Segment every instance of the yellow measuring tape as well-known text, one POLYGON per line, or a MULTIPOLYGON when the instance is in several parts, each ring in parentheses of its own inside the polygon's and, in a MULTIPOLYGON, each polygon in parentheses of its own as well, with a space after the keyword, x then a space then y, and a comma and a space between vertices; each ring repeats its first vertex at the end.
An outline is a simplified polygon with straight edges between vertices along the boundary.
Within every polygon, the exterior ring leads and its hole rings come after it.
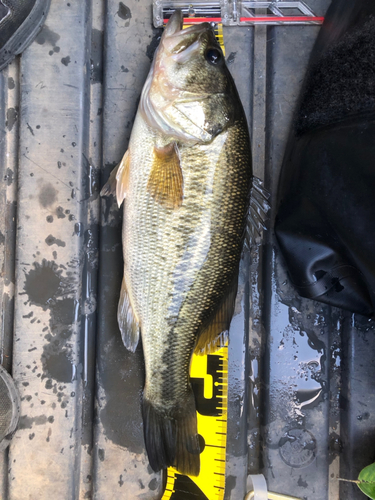
MULTIPOLYGON (((190 374, 190 378, 196 400, 198 432, 202 451, 200 455, 201 464, 199 477, 183 476, 173 468, 168 468, 166 486, 162 500, 178 500, 191 498, 193 500, 223 500, 225 488, 226 444, 227 430, 227 404, 228 382, 228 347, 227 345, 215 353, 202 356, 193 354, 190 374)), ((225 51, 222 24, 217 24, 214 29, 215 35, 225 56, 225 51)), ((184 28, 189 27, 188 23, 184 28)))
POLYGON ((227 419, 228 369, 228 349, 227 345, 215 353, 203 356, 193 355, 190 376, 191 383, 196 397, 198 432, 202 450, 201 455, 200 475, 196 477, 182 475, 172 468, 167 469, 167 484, 162 500, 180 500, 180 493, 184 493, 184 500, 190 492, 192 500, 220 500, 224 499, 225 481, 227 419))
POLYGON ((225 55, 225 50, 223 32, 223 27, 221 23, 219 24, 217 24, 214 29, 215 35, 216 38, 219 43, 224 55, 225 55))

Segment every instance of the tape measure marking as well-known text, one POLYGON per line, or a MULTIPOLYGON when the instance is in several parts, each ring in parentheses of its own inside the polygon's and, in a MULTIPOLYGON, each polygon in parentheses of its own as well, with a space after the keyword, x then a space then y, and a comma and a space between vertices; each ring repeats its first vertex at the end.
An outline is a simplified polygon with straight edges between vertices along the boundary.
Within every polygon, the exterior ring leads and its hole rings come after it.
POLYGON ((204 356, 193 355, 190 375, 197 405, 197 417, 198 433, 202 442, 201 463, 201 469, 198 477, 181 476, 174 468, 168 468, 166 487, 162 500, 186 500, 190 498, 196 500, 223 500, 225 487, 226 444, 227 428, 228 363, 228 348, 226 346, 216 353, 204 356), (205 393, 213 396, 209 399, 205 398, 205 393), (212 385, 205 390, 205 384, 212 385))

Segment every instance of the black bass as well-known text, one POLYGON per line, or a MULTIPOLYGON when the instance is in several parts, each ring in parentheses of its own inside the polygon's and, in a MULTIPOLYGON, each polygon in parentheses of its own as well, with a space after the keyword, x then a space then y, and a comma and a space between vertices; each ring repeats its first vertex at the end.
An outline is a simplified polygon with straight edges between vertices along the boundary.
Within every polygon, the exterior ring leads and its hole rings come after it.
MULTIPOLYGON (((169 21, 155 55, 153 64, 143 90, 128 149, 119 165, 102 191, 103 196, 115 192, 119 207, 125 199, 123 233, 124 275, 118 311, 118 321, 125 346, 132 351, 136 349, 141 333, 146 372, 142 404, 145 443, 151 467, 156 471, 173 465, 181 474, 199 475, 200 463, 195 402, 189 379, 189 368, 193 351, 204 353, 214 352, 225 343, 234 309, 240 259, 246 231, 252 182, 252 167, 249 134, 245 116, 238 94, 211 26, 205 23, 182 29, 183 19, 181 11, 176 11, 169 21)), ((258 183, 252 221, 260 225, 265 203, 258 183)))

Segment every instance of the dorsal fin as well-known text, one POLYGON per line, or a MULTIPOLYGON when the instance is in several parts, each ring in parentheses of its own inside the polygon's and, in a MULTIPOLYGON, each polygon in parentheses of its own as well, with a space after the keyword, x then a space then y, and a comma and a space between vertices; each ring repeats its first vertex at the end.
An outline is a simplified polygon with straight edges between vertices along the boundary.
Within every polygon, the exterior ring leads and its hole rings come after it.
POLYGON ((248 218, 245 239, 245 244, 250 248, 251 246, 266 228, 266 223, 268 219, 268 213, 270 209, 269 198, 270 200, 270 193, 264 188, 264 184, 262 180, 254 176, 252 180, 252 185, 250 197, 250 204, 248 214, 248 218))
POLYGON ((209 325, 207 325, 199 335, 195 349, 195 354, 202 355, 213 353, 225 346, 228 339, 230 323, 234 312, 236 295, 237 293, 238 277, 236 276, 226 296, 217 310, 209 325))

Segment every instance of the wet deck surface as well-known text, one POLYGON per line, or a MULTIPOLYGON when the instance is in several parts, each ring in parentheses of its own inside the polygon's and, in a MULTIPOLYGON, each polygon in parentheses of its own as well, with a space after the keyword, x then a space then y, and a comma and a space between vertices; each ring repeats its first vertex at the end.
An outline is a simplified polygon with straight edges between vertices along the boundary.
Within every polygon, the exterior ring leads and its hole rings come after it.
MULTIPOLYGON (((99 200, 99 189, 126 149, 139 98, 161 32, 151 27, 151 3, 142 1, 93 0, 86 2, 53 0, 45 27, 25 53, 0 74, 0 263, 2 268, 0 334, 3 366, 12 373, 22 399, 20 425, 9 449, 0 456, 1 481, 0 498, 16 500, 71 499, 159 499, 162 489, 161 475, 151 472, 144 450, 139 400, 144 376, 141 349, 132 355, 123 347, 116 323, 116 312, 122 274, 121 216, 112 200, 99 200)), ((243 256, 237 305, 230 332, 229 367, 229 408, 226 499, 238 500, 246 494, 246 473, 264 473, 270 490, 310 500, 364 499, 354 485, 339 485, 335 475, 354 480, 362 467, 374 461, 375 437, 375 404, 373 394, 375 337, 374 322, 298 297, 289 282, 270 229, 262 246, 243 256)), ((255 174, 264 179, 274 198, 290 122, 310 52, 319 28, 311 26, 228 28, 224 32, 228 62, 243 102, 252 133, 255 174)), ((308 2, 317 15, 323 15, 328 4, 326 0, 308 2)))

